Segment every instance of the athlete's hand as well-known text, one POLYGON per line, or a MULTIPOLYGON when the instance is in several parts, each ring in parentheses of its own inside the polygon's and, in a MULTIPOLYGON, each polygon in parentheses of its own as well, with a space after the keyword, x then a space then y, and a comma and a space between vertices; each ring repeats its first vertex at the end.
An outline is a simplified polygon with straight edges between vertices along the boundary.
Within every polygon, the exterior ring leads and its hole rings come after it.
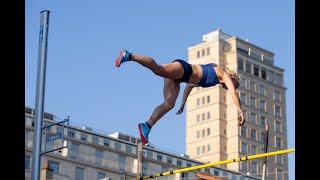
POLYGON ((239 114, 238 121, 239 126, 240 126, 244 125, 245 120, 246 121, 243 114, 243 112, 242 110, 239 114))
POLYGON ((176 115, 177 113, 178 115, 182 113, 183 112, 184 106, 180 107, 181 108, 177 111, 176 115))

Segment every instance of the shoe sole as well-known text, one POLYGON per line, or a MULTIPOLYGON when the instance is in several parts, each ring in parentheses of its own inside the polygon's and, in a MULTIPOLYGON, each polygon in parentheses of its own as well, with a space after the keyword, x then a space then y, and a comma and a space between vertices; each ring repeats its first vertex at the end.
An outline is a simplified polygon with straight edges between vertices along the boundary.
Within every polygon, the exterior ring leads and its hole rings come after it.
POLYGON ((141 139, 143 144, 145 145, 149 143, 148 142, 142 132, 141 124, 139 124, 138 127, 140 134, 141 139))
POLYGON ((121 50, 119 55, 118 56, 116 60, 116 64, 115 62, 116 67, 120 67, 120 63, 121 65, 120 61, 122 56, 123 56, 123 52, 125 51, 121 50))

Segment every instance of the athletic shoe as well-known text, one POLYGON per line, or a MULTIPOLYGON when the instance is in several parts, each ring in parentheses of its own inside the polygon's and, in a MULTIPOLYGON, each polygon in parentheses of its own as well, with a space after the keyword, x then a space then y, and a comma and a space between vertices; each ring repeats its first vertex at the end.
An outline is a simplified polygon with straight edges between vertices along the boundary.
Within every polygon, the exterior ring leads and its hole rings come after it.
POLYGON ((148 137, 150 130, 150 129, 146 123, 139 123, 138 127, 139 129, 141 139, 144 145, 148 144, 148 137))
POLYGON ((129 58, 130 54, 127 50, 123 49, 122 49, 118 57, 117 58, 115 63, 116 67, 120 67, 121 64, 127 61, 129 61, 129 58))

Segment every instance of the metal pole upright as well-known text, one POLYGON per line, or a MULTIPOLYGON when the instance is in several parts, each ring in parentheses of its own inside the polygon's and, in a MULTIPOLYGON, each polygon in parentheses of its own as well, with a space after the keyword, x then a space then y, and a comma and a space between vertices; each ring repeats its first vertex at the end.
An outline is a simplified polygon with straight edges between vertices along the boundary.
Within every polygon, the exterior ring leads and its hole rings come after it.
POLYGON ((31 180, 40 180, 40 170, 41 156, 40 158, 41 152, 41 145, 42 141, 41 130, 43 123, 44 106, 45 86, 46 68, 47 46, 48 35, 49 13, 50 11, 46 10, 42 11, 41 10, 40 29, 39 43, 38 58, 37 76, 36 97, 35 107, 34 126, 33 147, 32 152, 33 150, 32 157, 32 161, 31 180))

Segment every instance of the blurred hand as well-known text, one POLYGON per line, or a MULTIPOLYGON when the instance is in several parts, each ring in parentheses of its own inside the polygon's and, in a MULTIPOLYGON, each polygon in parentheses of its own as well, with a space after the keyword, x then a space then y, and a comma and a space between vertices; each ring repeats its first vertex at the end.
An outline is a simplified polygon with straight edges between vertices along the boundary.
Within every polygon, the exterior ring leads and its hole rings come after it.
POLYGON ((178 115, 182 113, 184 108, 184 107, 185 106, 181 107, 180 108, 177 112, 176 114, 178 114, 178 115))
POLYGON ((240 126, 244 125, 245 121, 246 121, 243 114, 243 110, 242 113, 241 111, 238 118, 238 122, 239 126, 240 126))

